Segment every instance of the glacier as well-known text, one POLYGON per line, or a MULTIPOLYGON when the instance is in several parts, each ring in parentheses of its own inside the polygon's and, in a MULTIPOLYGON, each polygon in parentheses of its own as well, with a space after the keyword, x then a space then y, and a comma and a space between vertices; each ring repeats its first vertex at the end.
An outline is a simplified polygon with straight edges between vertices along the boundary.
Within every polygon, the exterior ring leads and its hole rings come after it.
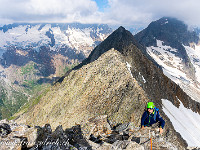
POLYGON ((88 56, 90 52, 98 43, 99 42, 103 41, 112 31, 107 25, 101 25, 103 24, 95 25, 75 24, 50 24, 46 23, 48 24, 18 24, 17 26, 13 25, 13 27, 6 30, 2 27, 0 27, 0 39, 1 37, 0 46, 0 56, 1 56, 3 52, 2 50, 6 50, 8 48, 6 47, 14 46, 18 48, 21 48, 26 49, 30 47, 31 47, 37 51, 39 50, 39 47, 44 46, 49 46, 52 42, 50 37, 46 36, 48 31, 53 37, 55 41, 55 45, 50 47, 50 49, 54 51, 66 45, 67 46, 80 52, 80 50, 84 52, 86 56, 88 56), (89 51, 87 50, 90 49, 89 51))

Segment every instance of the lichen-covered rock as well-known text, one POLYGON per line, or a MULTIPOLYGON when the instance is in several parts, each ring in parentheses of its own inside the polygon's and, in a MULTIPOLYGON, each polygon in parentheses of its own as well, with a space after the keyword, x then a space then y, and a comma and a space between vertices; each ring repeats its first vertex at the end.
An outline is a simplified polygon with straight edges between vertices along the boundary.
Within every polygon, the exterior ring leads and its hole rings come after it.
POLYGON ((5 150, 10 149, 14 150, 18 149, 43 150, 50 150, 48 149, 56 150, 58 149, 63 150, 70 149, 75 150, 79 150, 83 149, 88 150, 139 150, 150 149, 150 137, 152 140, 152 148, 160 150, 162 149, 169 150, 178 148, 175 145, 169 141, 165 135, 160 135, 158 128, 151 127, 147 127, 142 130, 138 127, 134 127, 134 123, 122 123, 111 128, 107 116, 103 115, 95 118, 91 118, 82 125, 78 125, 65 129, 64 131, 62 125, 60 125, 54 130, 51 129, 51 125, 47 124, 42 127, 38 126, 32 127, 22 124, 18 124, 12 121, 3 122, 10 126, 11 132, 5 136, 0 138, 0 149, 5 150), (109 131, 109 134, 106 132, 109 131))
POLYGON ((0 149, 3 150, 21 150, 22 149, 21 140, 18 138, 0 138, 0 149))
POLYGON ((4 137, 10 133, 11 131, 10 125, 9 125, 6 123, 0 123, 0 136, 3 137, 4 137))
POLYGON ((135 142, 129 141, 116 141, 116 142, 112 144, 112 146, 111 150, 144 150, 144 147, 140 145, 135 142))

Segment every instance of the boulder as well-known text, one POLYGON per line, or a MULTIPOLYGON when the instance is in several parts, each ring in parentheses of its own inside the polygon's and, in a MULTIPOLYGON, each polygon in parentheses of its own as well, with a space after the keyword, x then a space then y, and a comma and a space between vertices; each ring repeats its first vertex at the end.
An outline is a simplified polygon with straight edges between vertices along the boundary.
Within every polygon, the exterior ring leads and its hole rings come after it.
POLYGON ((102 138, 107 136, 112 133, 112 131, 106 115, 102 116, 100 116, 95 118, 91 118, 84 124, 82 126, 83 133, 86 138, 89 139, 91 138, 91 135, 96 138, 98 137, 102 137, 102 138))
POLYGON ((10 133, 11 133, 11 129, 9 124, 5 123, 1 123, 3 124, 0 124, 0 136, 3 137, 4 137, 10 133))

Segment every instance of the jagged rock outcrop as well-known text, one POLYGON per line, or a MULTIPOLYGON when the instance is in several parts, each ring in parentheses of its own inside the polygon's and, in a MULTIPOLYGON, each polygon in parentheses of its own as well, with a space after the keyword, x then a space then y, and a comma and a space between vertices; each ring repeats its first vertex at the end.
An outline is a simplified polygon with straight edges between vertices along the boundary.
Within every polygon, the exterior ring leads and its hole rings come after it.
POLYGON ((46 124, 42 127, 38 126, 32 127, 22 124, 17 124, 16 122, 3 120, 0 123, 0 128, 2 132, 2 126, 4 126, 3 130, 9 132, 3 132, 7 134, 0 133, 0 142, 1 140, 0 149, 5 150, 9 149, 11 150, 22 149, 39 150, 52 149, 69 150, 67 149, 80 150, 82 149, 89 150, 144 150, 152 148, 160 150, 163 149, 169 150, 172 149, 177 149, 177 147, 171 143, 164 137, 158 134, 158 128, 147 128, 141 131, 139 128, 135 127, 133 121, 125 124, 118 124, 115 126, 111 126, 107 117, 108 116, 97 116, 99 117, 89 119, 83 124, 74 126, 70 128, 64 129, 60 124, 53 132, 50 124, 46 124))

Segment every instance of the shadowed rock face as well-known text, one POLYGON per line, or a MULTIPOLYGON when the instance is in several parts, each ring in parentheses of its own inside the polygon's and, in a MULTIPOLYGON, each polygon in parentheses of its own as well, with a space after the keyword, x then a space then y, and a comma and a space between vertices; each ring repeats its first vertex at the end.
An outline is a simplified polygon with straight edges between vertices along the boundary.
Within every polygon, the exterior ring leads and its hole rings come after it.
POLYGON ((139 126, 141 117, 147 102, 148 101, 152 100, 159 109, 160 107, 160 113, 166 121, 165 134, 171 141, 177 145, 186 147, 185 141, 174 130, 170 121, 162 111, 162 103, 161 99, 169 99, 174 105, 178 107, 179 103, 178 99, 183 102, 184 106, 191 108, 193 111, 200 112, 200 105, 185 94, 180 87, 164 75, 159 67, 155 62, 151 61, 149 57, 141 46, 136 43, 132 35, 122 27, 120 27, 103 42, 97 47, 93 51, 89 57, 81 64, 68 72, 41 98, 39 103, 22 115, 21 114, 20 118, 16 121, 34 125, 43 125, 47 123, 51 124, 53 129, 61 123, 65 128, 70 127, 76 124, 82 123, 89 118, 101 115, 107 115, 112 124, 132 121, 137 126, 139 126))
POLYGON ((115 31, 105 40, 94 49, 91 53, 88 58, 85 59, 77 68, 82 66, 95 60, 104 53, 113 48, 121 53, 121 54, 126 55, 128 54, 128 52, 127 48, 132 46, 133 51, 137 51, 136 48, 139 48, 140 50, 139 54, 140 53, 142 52, 144 54, 150 59, 152 58, 146 53, 145 47, 142 46, 138 43, 137 43, 133 37, 133 35, 123 27, 121 26, 115 31))

